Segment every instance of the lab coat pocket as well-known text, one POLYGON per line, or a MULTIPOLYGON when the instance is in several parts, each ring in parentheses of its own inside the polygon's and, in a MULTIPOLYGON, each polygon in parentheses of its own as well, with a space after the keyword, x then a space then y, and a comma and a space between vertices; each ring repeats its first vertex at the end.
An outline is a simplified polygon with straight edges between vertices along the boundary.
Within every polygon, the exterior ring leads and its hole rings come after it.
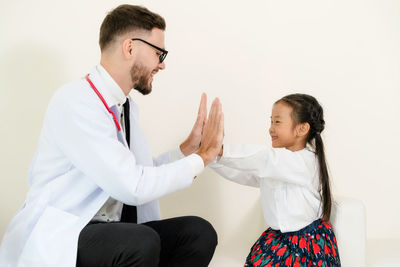
POLYGON ((23 267, 28 262, 32 267, 40 264, 43 266, 54 266, 61 262, 68 262, 71 255, 67 255, 72 251, 73 252, 77 249, 74 248, 76 241, 75 233, 80 231, 73 231, 77 226, 77 222, 79 221, 79 217, 51 206, 47 206, 34 227, 25 245, 20 258, 20 263, 23 267))

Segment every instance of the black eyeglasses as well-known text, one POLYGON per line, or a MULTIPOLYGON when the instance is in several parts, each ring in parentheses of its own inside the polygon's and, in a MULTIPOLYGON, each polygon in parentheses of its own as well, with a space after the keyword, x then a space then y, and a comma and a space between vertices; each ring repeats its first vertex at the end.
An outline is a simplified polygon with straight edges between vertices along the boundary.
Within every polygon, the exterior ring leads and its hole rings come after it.
POLYGON ((152 44, 142 39, 138 38, 133 38, 130 40, 134 41, 136 40, 141 41, 160 51, 161 52, 163 53, 159 56, 159 62, 162 63, 165 59, 168 53, 168 51, 152 44))

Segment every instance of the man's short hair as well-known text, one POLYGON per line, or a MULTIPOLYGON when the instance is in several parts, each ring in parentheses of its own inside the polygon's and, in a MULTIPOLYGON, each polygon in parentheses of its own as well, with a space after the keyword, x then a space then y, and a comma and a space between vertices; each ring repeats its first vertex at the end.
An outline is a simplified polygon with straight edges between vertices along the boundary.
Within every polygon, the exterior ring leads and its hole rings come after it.
POLYGON ((102 23, 100 30, 99 44, 102 52, 116 37, 132 31, 139 30, 151 31, 154 27, 165 31, 166 25, 165 20, 159 15, 150 11, 144 7, 133 5, 124 4, 117 7, 108 13, 102 23))

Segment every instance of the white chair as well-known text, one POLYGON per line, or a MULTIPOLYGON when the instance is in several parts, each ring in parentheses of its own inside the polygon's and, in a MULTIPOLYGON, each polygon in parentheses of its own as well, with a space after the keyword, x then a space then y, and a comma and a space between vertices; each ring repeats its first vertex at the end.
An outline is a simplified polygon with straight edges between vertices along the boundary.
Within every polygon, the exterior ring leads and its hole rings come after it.
POLYGON ((331 219, 337 239, 342 266, 343 267, 400 267, 400 239, 366 239, 366 210, 363 204, 360 200, 353 199, 346 197, 336 196, 331 219))
POLYGON ((340 196, 334 196, 334 203, 332 207, 331 221, 337 240, 340 258, 342 267, 366 267, 366 221, 365 208, 362 202, 358 200, 340 196))

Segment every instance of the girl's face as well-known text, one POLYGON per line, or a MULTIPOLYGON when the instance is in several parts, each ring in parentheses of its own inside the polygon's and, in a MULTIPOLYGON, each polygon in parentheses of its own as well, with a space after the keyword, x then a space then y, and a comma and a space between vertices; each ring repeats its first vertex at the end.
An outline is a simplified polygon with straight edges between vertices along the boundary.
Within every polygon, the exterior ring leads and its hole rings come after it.
POLYGON ((279 102, 273 105, 271 120, 271 125, 269 131, 270 135, 272 139, 272 146, 275 148, 286 148, 293 151, 302 149, 306 146, 304 135, 299 132, 300 128, 302 124, 296 125, 292 118, 292 114, 293 108, 286 104, 281 102, 279 102))

